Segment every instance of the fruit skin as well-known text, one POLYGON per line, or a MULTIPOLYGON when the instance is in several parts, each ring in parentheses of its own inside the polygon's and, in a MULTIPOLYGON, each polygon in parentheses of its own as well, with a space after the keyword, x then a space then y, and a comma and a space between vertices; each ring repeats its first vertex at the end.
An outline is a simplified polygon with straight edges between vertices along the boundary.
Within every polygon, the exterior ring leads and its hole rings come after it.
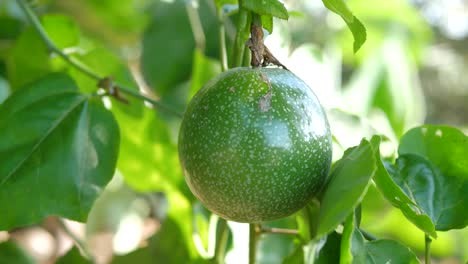
POLYGON ((305 83, 289 71, 278 68, 234 68, 223 73, 209 82, 194 96, 184 115, 179 134, 179 156, 187 184, 195 196, 210 210, 228 220, 253 223, 272 220, 288 216, 301 208, 319 192, 326 180, 331 162, 331 134, 325 113, 313 92, 305 83))

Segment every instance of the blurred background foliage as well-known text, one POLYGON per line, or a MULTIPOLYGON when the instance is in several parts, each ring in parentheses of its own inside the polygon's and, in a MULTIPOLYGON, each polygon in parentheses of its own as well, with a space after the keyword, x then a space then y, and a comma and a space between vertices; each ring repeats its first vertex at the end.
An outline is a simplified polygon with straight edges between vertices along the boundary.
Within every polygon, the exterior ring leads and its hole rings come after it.
MULTIPOLYGON (((468 2, 461 0, 405 0, 379 1, 351 0, 346 2, 367 28, 367 42, 356 55, 352 51, 352 36, 340 18, 325 9, 321 1, 299 0, 284 0, 291 15, 289 21, 275 20, 273 31, 265 43, 280 61, 311 86, 328 112, 335 140, 334 159, 341 157, 343 150, 359 143, 360 139, 375 134, 385 135, 388 139, 382 147, 385 158, 394 159, 398 139, 411 127, 424 123, 452 125, 468 133, 468 6, 468 2)), ((32 2, 47 32, 59 47, 94 70, 161 100, 181 112, 193 94, 208 80, 220 72, 216 6, 210 0, 38 0, 32 2)), ((197 203, 186 186, 177 158, 177 131, 180 120, 133 100, 128 105, 109 99, 106 104, 113 112, 120 126, 122 140, 117 172, 114 179, 96 203, 86 225, 68 221, 64 225, 84 239, 86 247, 95 255, 99 263, 151 263, 156 259, 164 263, 204 262, 199 252, 207 251, 209 237, 213 234, 213 217, 197 203)), ((60 71, 70 73, 83 92, 95 92, 97 83, 70 67, 60 58, 51 54, 30 26, 14 0, 0 0, 0 104, 14 90, 50 72, 60 71)), ((40 225, 0 233, 0 263, 10 257, 19 254, 21 263, 49 263, 64 254, 61 263, 85 263, 62 230, 56 219, 52 217, 40 225)), ((409 246, 420 256, 424 250, 424 235, 384 199, 375 187, 371 187, 362 204, 362 227, 380 237, 394 238, 409 246)), ((435 263, 465 263, 468 258, 468 229, 439 233, 432 250, 435 263)), ((294 260, 295 238, 290 236, 262 235, 258 257, 259 263, 280 263, 294 260)), ((248 230, 245 224, 229 223, 231 230, 227 263, 242 263, 246 261, 248 230)), ((228 51, 233 43, 236 19, 234 1, 226 1, 220 12, 225 19, 228 51)), ((294 216, 267 224, 274 227, 297 228, 294 216)))

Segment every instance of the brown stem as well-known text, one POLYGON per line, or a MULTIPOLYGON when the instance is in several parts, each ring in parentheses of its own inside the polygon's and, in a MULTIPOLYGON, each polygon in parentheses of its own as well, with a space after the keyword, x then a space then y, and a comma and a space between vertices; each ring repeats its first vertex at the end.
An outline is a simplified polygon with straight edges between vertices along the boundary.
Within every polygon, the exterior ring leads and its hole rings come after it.
POLYGON ((271 64, 282 67, 287 70, 287 68, 277 59, 274 56, 264 44, 263 40, 264 36, 262 24, 260 15, 256 14, 253 14, 251 26, 251 36, 246 45, 251 49, 251 66, 254 67, 261 67, 259 66, 265 67, 271 64))

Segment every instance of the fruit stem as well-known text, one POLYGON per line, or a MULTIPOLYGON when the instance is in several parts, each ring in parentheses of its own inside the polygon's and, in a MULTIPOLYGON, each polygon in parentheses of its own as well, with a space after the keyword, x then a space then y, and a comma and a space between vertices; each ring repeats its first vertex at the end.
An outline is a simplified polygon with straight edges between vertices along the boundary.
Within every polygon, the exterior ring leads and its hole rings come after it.
POLYGON ((256 250, 258 234, 257 229, 257 225, 252 223, 250 224, 249 225, 249 264, 255 264, 256 260, 256 250))
POLYGON ((214 260, 215 258, 216 263, 220 264, 224 264, 228 239, 229 232, 229 228, 228 227, 227 222, 225 219, 219 218, 218 227, 217 237, 216 242, 214 260))
POLYGON ((425 234, 425 264, 431 264, 431 263, 430 246, 432 241, 429 235, 425 234))
POLYGON ((227 54, 226 45, 225 33, 224 18, 222 11, 222 8, 217 6, 216 8, 216 12, 218 20, 218 24, 219 42, 220 55, 221 65, 221 71, 223 72, 227 70, 228 68, 227 54))
MULTIPOLYGON (((32 10, 26 0, 18 0, 19 5, 28 20, 39 35, 41 39, 44 43, 49 51, 56 54, 66 61, 69 65, 75 68, 82 73, 95 80, 99 82, 107 78, 101 76, 73 57, 69 56, 59 49, 47 34, 36 15, 32 10)), ((151 104, 155 107, 167 113, 181 118, 182 114, 176 111, 157 100, 144 95, 134 89, 128 87, 119 83, 114 82, 114 89, 118 89, 120 92, 141 100, 143 100, 151 104)))

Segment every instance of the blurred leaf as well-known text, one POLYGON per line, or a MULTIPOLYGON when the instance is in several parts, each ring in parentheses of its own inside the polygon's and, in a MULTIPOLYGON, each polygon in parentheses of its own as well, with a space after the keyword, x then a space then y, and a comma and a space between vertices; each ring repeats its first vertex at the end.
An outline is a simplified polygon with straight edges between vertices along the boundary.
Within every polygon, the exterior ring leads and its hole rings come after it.
MULTIPOLYGON (((402 137, 398 151, 400 155, 409 154, 417 155, 425 159, 421 164, 426 170, 422 176, 423 172, 417 172, 421 177, 419 184, 429 184, 427 192, 414 197, 421 207, 433 220, 436 225, 436 230, 447 230, 457 228, 462 228, 468 225, 468 196, 463 194, 468 193, 468 146, 468 137, 456 128, 444 126, 438 126, 427 125, 415 128, 409 131, 402 137), (430 200, 434 200, 434 204, 427 204, 430 200), (434 196, 439 197, 440 199, 433 198, 434 196)), ((418 166, 410 161, 409 165, 414 166, 418 166)), ((416 162, 416 159, 411 158, 410 160, 416 162)))
POLYGON ((111 113, 105 110, 101 103, 78 93, 75 84, 67 75, 53 74, 18 91, 8 98, 0 107, 0 129, 2 133, 0 140, 0 159, 2 163, 0 170, 0 209, 5 212, 0 220, 0 230, 34 223, 49 215, 57 215, 79 221, 85 221, 92 204, 103 188, 112 177, 117 159, 117 151, 119 143, 119 130, 111 113))
POLYGON ((211 59, 207 57, 197 48, 194 53, 193 65, 192 72, 192 78, 190 84, 190 89, 189 100, 210 80, 216 76, 221 73, 221 68, 220 64, 217 60, 211 59))
POLYGON ((183 190, 186 195, 190 196, 190 192, 186 186, 182 173, 178 158, 177 147, 175 143, 169 126, 161 117, 159 113, 142 105, 140 101, 131 101, 130 105, 123 105, 114 101, 112 108, 121 130, 121 143, 118 167, 122 173, 127 183, 133 188, 140 191, 154 191, 183 190))
POLYGON ((1 263, 22 264, 34 264, 36 263, 33 258, 29 255, 16 243, 11 240, 0 243, 0 261, 1 263))
POLYGON ((58 264, 92 264, 92 262, 81 255, 79 249, 75 246, 70 250, 63 256, 58 259, 55 263, 58 264))
POLYGON ((273 16, 269 15, 262 15, 261 18, 262 25, 264 29, 266 29, 271 35, 273 31, 273 16))
MULTIPOLYGON (((12 88, 15 89, 41 77, 52 71, 56 71, 65 68, 66 64, 63 60, 50 53, 36 31, 32 27, 28 27, 19 37, 12 49, 11 54, 8 58, 7 63, 9 78, 12 88)), ((59 48, 67 48, 78 45, 80 37, 79 29, 72 19, 61 15, 48 15, 42 17, 42 24, 45 30, 59 48)))
POLYGON ((238 4, 238 0, 215 0, 216 3, 218 7, 222 7, 224 5, 236 5, 238 4))
POLYGON ((341 235, 336 232, 332 232, 322 239, 316 249, 315 262, 312 264, 322 264, 339 263, 340 259, 340 254, 337 253, 340 251, 341 235))
POLYGON ((77 24, 69 17, 62 15, 47 15, 41 17, 41 23, 49 36, 58 48, 62 49, 79 45, 80 35, 80 31, 77 24))
POLYGON ((399 208, 408 219, 422 230, 434 237, 437 237, 434 225, 431 220, 427 215, 418 213, 422 210, 402 189, 399 185, 397 185, 390 175, 393 175, 393 178, 399 177, 398 174, 397 169, 390 164, 384 165, 380 157, 379 148, 380 137, 372 137, 371 143, 376 151, 377 171, 374 177, 374 180, 379 190, 391 204, 397 208, 399 208))
MULTIPOLYGON (((143 75, 147 81, 156 92, 163 97, 176 87, 179 84, 189 79, 192 66, 192 61, 195 44, 191 26, 186 11, 186 1, 178 0, 171 3, 160 1, 155 7, 155 11, 152 22, 148 27, 143 37, 143 49, 141 59, 143 75)), ((209 56, 218 56, 217 27, 217 19, 213 9, 209 7, 208 0, 200 0, 198 10, 200 19, 205 33, 206 41, 206 51, 209 56)))
POLYGON ((343 221, 355 208, 364 196, 370 183, 370 180, 376 171, 375 156, 374 151, 370 143, 366 140, 362 140, 359 146, 348 149, 344 154, 341 160, 336 162, 331 173, 331 177, 330 181, 326 187, 324 194, 321 200, 320 216, 319 217, 318 236, 324 235, 330 232, 343 221))
POLYGON ((12 17, 4 16, 0 13, 0 25, 2 25, 2 27, 0 27, 0 40, 3 40, 7 39, 12 40, 17 38, 21 32, 23 25, 21 21, 12 17))
POLYGON ((354 52, 357 52, 366 40, 366 30, 364 26, 352 13, 349 9, 346 4, 343 0, 322 0, 325 6, 331 11, 341 16, 348 26, 352 33, 354 38, 353 48, 354 52))
POLYGON ((287 20, 289 17, 288 11, 286 9, 283 3, 277 0, 264 0, 260 1, 256 0, 244 0, 242 3, 242 7, 243 7, 251 11, 260 15, 264 15, 276 17, 287 20))

